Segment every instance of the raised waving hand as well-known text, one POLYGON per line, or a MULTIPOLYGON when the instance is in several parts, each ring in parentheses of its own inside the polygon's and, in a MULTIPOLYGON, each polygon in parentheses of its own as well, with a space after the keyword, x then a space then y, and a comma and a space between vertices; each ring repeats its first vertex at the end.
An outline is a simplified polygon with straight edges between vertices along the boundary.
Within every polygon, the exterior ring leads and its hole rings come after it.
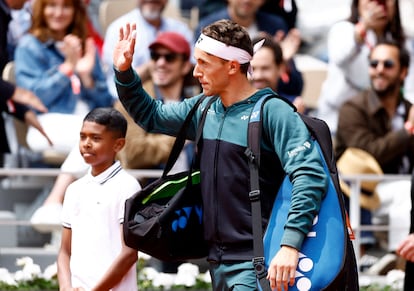
POLYGON ((121 27, 119 31, 119 42, 116 44, 113 55, 113 63, 115 68, 120 71, 124 71, 130 68, 132 63, 135 45, 136 37, 136 24, 126 23, 125 27, 121 27))

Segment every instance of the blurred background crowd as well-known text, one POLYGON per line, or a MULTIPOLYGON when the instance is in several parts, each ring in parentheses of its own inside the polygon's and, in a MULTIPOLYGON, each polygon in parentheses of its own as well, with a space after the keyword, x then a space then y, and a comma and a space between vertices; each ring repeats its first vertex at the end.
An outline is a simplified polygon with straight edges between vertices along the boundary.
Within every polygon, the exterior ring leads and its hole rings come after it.
MULTIPOLYGON (((294 104, 299 112, 321 118, 327 122, 331 130, 340 174, 380 174, 411 175, 414 164, 414 111, 412 104, 414 97, 414 0, 125 0, 0 0, 0 99, 2 111, 0 122, 0 165, 5 168, 59 168, 59 174, 51 185, 46 185, 27 215, 36 230, 45 234, 61 227, 59 218, 66 187, 87 170, 78 150, 79 128, 85 114, 95 107, 114 106, 128 118, 129 124, 126 146, 118 158, 126 169, 162 169, 174 140, 166 135, 146 133, 131 120, 119 102, 113 79, 112 51, 118 39, 120 27, 128 22, 137 24, 137 39, 133 65, 153 97, 170 103, 201 93, 200 87, 192 75, 193 64, 192 49, 202 27, 222 18, 232 19, 247 29, 254 43, 266 39, 253 58, 250 79, 257 88, 269 87, 294 104), (367 169, 371 159, 375 167, 367 169)), ((380 182, 361 189, 361 222, 368 225, 387 224, 398 228, 384 237, 370 231, 362 233, 360 269, 373 275, 384 274, 391 269, 405 267, 398 255, 398 244, 410 234, 411 210, 411 181, 397 179, 390 182, 380 182), (381 256, 372 256, 371 249, 382 249, 381 256)), ((175 170, 180 171, 187 168, 191 158, 191 145, 188 141, 175 170)), ((165 265, 167 271, 175 266, 165 265)))

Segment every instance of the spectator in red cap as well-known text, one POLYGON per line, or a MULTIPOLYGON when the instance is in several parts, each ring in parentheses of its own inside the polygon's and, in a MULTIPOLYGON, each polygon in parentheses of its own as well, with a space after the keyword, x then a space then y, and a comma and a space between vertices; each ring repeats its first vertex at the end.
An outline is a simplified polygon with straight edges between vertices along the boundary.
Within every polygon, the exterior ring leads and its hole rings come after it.
POLYGON ((160 32, 155 40, 149 47, 151 55, 151 59, 154 60, 153 55, 153 50, 160 46, 163 46, 170 50, 176 54, 181 54, 188 60, 190 56, 191 50, 188 42, 181 34, 174 32, 169 31, 165 32, 160 32))
POLYGON ((118 41, 119 28, 123 26, 127 23, 135 23, 139 29, 139 33, 137 37, 133 62, 133 67, 142 78, 141 80, 145 81, 150 79, 149 69, 150 63, 150 57, 148 49, 149 45, 156 40, 158 33, 168 31, 173 31, 182 34, 187 41, 191 44, 193 43, 193 32, 190 28, 187 23, 179 19, 167 15, 167 8, 168 0, 135 0, 136 8, 119 17, 110 24, 105 33, 102 59, 104 64, 107 69, 107 84, 112 95, 117 97, 117 94, 114 82, 113 59, 113 51, 118 41))

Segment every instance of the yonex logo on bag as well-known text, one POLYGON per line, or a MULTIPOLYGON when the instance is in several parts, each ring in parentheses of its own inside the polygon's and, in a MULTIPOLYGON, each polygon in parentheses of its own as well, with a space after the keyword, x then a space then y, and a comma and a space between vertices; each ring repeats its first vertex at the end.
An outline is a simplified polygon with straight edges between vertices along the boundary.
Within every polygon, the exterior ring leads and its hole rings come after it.
POLYGON ((171 226, 173 231, 175 232, 179 229, 185 229, 187 225, 189 217, 190 217, 192 211, 194 210, 195 214, 198 216, 200 225, 201 225, 202 219, 202 207, 200 206, 188 206, 190 207, 185 207, 179 210, 175 211, 179 218, 173 221, 171 226))
MULTIPOLYGON (((299 260, 296 273, 295 275, 296 281, 296 287, 298 291, 307 291, 311 289, 312 285, 311 279, 307 277, 302 273, 306 273, 309 272, 313 269, 314 263, 311 258, 302 253, 299 253, 299 260)), ((319 216, 317 215, 314 217, 312 230, 316 225, 318 221, 319 216)), ((317 233, 313 230, 309 232, 307 236, 310 237, 316 237, 317 233)))
POLYGON ((317 214, 314 218, 313 222, 313 226, 312 230, 308 232, 307 237, 316 237, 316 231, 313 230, 315 226, 318 222, 318 220, 319 216, 317 214))
POLYGON ((296 281, 296 286, 297 290, 302 291, 307 291, 311 289, 312 285, 312 283, 310 279, 303 274, 303 273, 307 273, 311 271, 313 269, 314 263, 312 259, 301 253, 299 253, 299 260, 297 270, 295 275, 296 281))

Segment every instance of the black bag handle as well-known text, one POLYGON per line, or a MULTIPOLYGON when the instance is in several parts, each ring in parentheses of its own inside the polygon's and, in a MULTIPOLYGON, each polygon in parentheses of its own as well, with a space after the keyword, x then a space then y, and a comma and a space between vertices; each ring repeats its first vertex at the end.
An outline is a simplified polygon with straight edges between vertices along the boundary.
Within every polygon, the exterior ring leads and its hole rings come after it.
POLYGON ((245 154, 248 158, 248 162, 250 171, 250 187, 249 198, 251 202, 252 214, 253 246, 253 258, 252 260, 257 279, 260 286, 260 291, 271 291, 270 285, 267 279, 267 271, 265 265, 264 250, 263 241, 262 222, 259 178, 260 156, 260 148, 262 125, 261 114, 264 104, 268 99, 274 97, 271 95, 266 95, 257 101, 251 112, 248 125, 248 146, 246 149, 245 154))
MULTIPOLYGON (((188 128, 197 109, 200 105, 206 98, 210 98, 206 106, 203 111, 202 115, 200 118, 200 122, 197 129, 195 143, 196 147, 201 137, 202 131, 204 124, 205 119, 207 112, 207 110, 210 106, 217 98, 217 96, 211 97, 204 95, 199 98, 190 111, 187 115, 177 135, 164 169, 162 176, 165 177, 173 167, 184 146, 186 139, 186 135, 188 128)), ((191 165, 193 165, 195 157, 194 156, 191 165)))

